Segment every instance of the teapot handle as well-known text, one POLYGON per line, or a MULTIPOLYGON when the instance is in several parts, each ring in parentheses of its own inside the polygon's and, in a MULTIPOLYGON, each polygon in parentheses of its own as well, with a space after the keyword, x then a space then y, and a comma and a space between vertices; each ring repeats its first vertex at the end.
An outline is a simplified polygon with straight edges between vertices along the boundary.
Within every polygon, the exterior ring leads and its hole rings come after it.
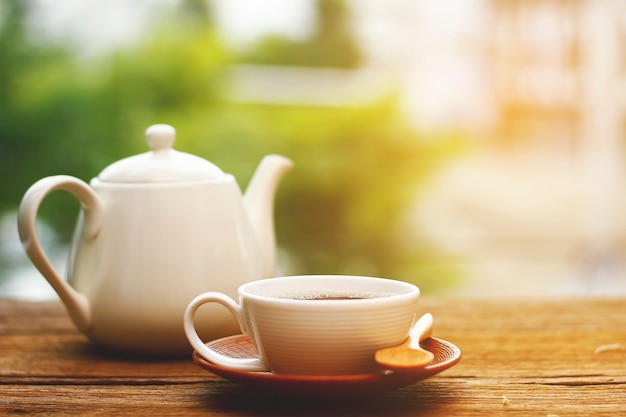
POLYGON ((101 200, 85 182, 71 176, 59 175, 44 178, 38 181, 29 188, 23 198, 18 211, 18 228, 21 241, 24 248, 31 261, 56 291, 78 329, 84 333, 92 328, 92 319, 89 303, 86 297, 75 290, 59 275, 50 262, 40 243, 36 226, 36 219, 39 208, 44 198, 52 191, 61 189, 71 192, 81 203, 84 214, 84 239, 91 240, 96 238, 101 230, 104 213, 104 207, 101 200))

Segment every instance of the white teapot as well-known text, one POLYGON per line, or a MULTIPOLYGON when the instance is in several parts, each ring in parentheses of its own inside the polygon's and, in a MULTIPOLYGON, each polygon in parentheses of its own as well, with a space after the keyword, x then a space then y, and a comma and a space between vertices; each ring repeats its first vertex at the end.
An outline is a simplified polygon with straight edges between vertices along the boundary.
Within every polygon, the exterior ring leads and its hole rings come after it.
MULTIPOLYGON (((273 219, 273 202, 278 182, 292 165, 289 159, 276 155, 266 156, 257 169, 244 196, 234 178, 203 158, 172 150, 176 130, 169 125, 153 125, 146 130, 146 138, 151 151, 118 161, 105 169, 89 185, 77 178, 62 175, 43 178, 28 189, 19 208, 18 225, 21 241, 30 259, 59 295, 77 328, 97 344, 117 351, 152 356, 171 356, 189 354, 190 349, 183 330, 182 319, 186 306, 197 294, 208 291, 220 291, 236 298, 238 286, 250 281, 275 276, 275 243, 273 219), (36 217, 41 202, 48 193, 58 189, 68 190, 80 200, 82 208, 71 246, 67 268, 67 281, 63 279, 52 266, 42 248, 36 230, 36 217)), ((208 340, 239 332, 239 326, 226 309, 207 308, 198 319, 199 331, 208 340)))

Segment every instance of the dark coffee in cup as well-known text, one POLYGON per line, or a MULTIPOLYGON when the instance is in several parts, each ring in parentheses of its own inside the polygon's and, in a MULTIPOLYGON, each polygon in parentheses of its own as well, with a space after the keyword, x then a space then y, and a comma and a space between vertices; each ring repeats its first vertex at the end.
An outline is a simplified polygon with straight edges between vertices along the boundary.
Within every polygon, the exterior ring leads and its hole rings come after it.
POLYGON ((292 292, 276 295, 277 298, 300 300, 322 301, 335 300, 355 300, 379 298, 390 296, 394 294, 388 293, 358 292, 346 292, 330 291, 326 292, 322 291, 303 291, 301 292, 292 292))

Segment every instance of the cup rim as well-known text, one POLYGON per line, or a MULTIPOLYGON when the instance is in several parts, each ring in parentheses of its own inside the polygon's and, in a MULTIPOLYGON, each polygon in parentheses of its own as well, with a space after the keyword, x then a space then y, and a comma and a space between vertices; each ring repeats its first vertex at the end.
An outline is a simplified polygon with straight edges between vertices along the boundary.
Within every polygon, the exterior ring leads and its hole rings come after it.
MULTIPOLYGON (((262 302, 269 302, 274 304, 289 305, 322 305, 320 303, 336 305, 360 305, 374 303, 394 303, 404 299, 418 297, 420 296, 420 289, 414 284, 404 281, 387 278, 368 276, 329 274, 321 275, 298 275, 268 278, 250 282, 240 286, 238 292, 240 299, 246 298, 262 302), (296 299, 277 296, 277 292, 265 293, 261 293, 251 292, 251 289, 267 286, 273 286, 282 283, 289 283, 296 280, 309 282, 312 280, 340 280, 344 282, 356 283, 357 282, 384 286, 386 288, 366 290, 362 292, 369 293, 378 291, 383 292, 391 287, 403 290, 397 292, 389 290, 385 292, 392 293, 384 297, 360 298, 342 300, 332 299, 334 300, 313 299, 296 299)), ((353 291, 357 292, 361 290, 357 285, 356 288, 345 291, 353 291)))

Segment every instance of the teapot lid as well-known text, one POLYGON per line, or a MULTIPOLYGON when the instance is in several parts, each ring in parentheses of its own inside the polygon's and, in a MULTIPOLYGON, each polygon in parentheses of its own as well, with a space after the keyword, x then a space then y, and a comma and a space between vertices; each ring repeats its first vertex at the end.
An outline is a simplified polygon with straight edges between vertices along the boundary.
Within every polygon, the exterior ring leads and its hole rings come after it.
POLYGON ((215 165, 200 157, 172 149, 175 139, 175 129, 171 126, 163 124, 158 124, 149 127, 145 133, 146 140, 151 151, 123 159, 110 165, 101 172, 98 177, 102 182, 127 183, 150 183, 195 181, 220 178, 224 176, 223 171, 215 165))

